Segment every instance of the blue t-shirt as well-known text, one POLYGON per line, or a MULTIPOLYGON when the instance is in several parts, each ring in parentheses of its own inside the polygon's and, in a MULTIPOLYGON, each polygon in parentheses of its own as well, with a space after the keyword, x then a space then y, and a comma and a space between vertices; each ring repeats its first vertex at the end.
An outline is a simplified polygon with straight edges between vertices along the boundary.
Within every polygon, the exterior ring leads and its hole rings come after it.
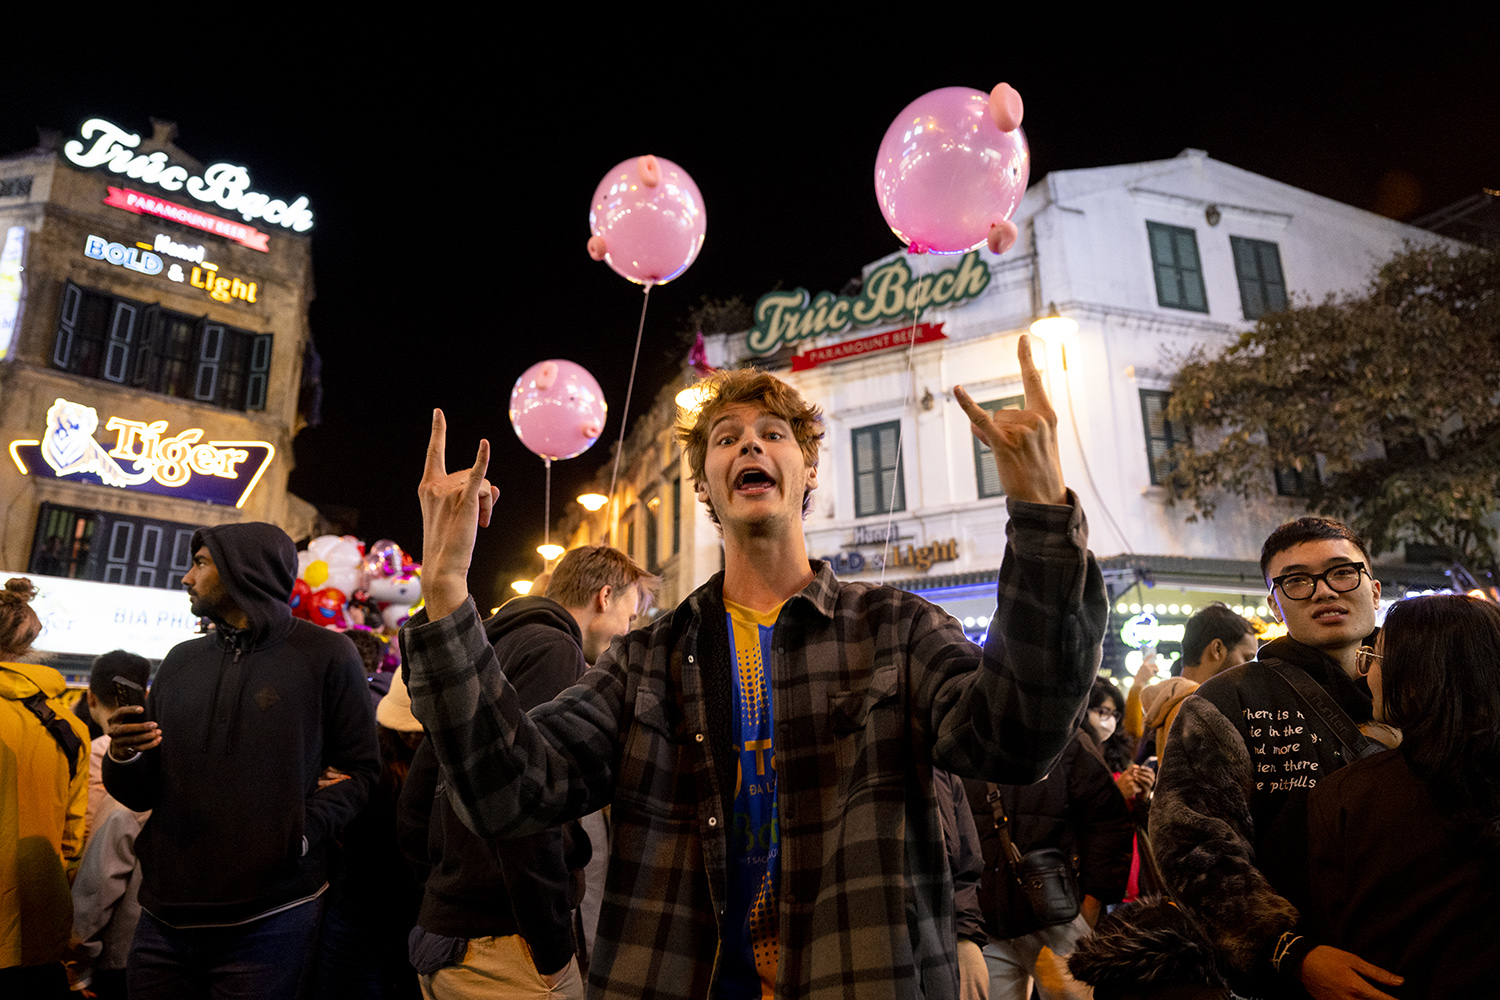
POLYGON ((754 1000, 773 997, 779 957, 778 924, 778 834, 772 704, 768 668, 773 630, 782 605, 761 613, 726 600, 731 649, 734 660, 732 699, 734 744, 740 748, 729 841, 728 896, 725 919, 725 952, 718 993, 726 1000, 754 1000))

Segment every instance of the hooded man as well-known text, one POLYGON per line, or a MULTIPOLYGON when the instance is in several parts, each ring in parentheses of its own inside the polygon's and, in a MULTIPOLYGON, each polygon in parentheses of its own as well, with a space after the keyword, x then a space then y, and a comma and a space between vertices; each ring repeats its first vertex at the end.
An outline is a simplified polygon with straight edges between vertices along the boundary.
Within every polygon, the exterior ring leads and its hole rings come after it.
POLYGON ((319 914, 313 903, 327 886, 325 861, 329 838, 361 809, 380 770, 374 724, 359 653, 346 637, 292 617, 288 601, 296 574, 296 548, 287 534, 269 523, 242 523, 200 529, 192 535, 193 567, 184 579, 195 613, 214 622, 211 634, 178 645, 164 658, 140 721, 137 707, 127 706, 110 716, 104 776, 107 791, 131 810, 153 812, 136 845, 142 868, 141 916, 126 977, 132 997, 280 996, 296 995, 319 914), (320 790, 317 781, 327 764, 350 776, 320 790))
MULTIPOLYGON (((418 750, 402 792, 397 822, 403 849, 424 880, 424 894, 410 953, 426 996, 440 998, 496 993, 581 998, 585 988, 575 953, 573 910, 581 898, 578 874, 594 852, 607 853, 604 841, 593 845, 576 820, 498 845, 467 830, 448 800, 433 745, 426 740, 418 750)), ((627 632, 648 603, 657 579, 619 550, 606 546, 587 546, 567 551, 553 572, 546 594, 514 598, 484 623, 486 635, 524 710, 543 704, 577 682, 614 637, 627 632)))

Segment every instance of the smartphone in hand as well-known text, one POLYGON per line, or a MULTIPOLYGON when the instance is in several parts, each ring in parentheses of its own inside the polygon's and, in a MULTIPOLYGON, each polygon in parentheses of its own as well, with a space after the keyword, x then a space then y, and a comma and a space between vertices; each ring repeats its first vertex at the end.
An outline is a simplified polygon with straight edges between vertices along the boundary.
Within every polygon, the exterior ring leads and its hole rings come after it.
POLYGON ((111 681, 114 698, 117 708, 129 705, 144 707, 146 702, 146 692, 138 683, 117 674, 111 681))

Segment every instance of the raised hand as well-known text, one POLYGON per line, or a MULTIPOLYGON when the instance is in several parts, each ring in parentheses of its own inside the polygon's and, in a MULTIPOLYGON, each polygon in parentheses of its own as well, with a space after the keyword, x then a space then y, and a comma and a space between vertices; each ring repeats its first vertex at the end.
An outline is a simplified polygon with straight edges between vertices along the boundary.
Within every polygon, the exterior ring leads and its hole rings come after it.
POLYGON ((1023 379, 1025 402, 1022 410, 1006 409, 990 413, 978 405, 961 386, 954 386, 955 395, 971 421, 973 432, 988 444, 995 460, 1002 488, 1009 499, 1059 505, 1067 502, 1056 438, 1057 417, 1046 392, 1042 375, 1035 365, 1029 336, 1021 335, 1017 352, 1023 379))
POLYGON ((446 421, 441 409, 435 409, 423 476, 418 489, 423 518, 422 592, 429 620, 439 619, 454 611, 468 599, 467 576, 479 527, 488 526, 499 491, 485 477, 489 459, 489 442, 481 439, 474 466, 448 474, 445 463, 446 421))

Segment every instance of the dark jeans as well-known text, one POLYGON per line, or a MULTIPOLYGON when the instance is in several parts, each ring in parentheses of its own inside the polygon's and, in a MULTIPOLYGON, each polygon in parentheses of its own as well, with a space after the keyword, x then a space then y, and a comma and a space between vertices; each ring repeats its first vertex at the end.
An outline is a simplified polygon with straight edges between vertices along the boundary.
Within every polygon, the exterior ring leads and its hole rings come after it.
POLYGON ((163 924, 143 910, 128 960, 127 977, 131 1000, 295 1000, 302 995, 306 970, 319 919, 321 901, 312 901, 263 919, 235 927, 176 929, 163 924))

